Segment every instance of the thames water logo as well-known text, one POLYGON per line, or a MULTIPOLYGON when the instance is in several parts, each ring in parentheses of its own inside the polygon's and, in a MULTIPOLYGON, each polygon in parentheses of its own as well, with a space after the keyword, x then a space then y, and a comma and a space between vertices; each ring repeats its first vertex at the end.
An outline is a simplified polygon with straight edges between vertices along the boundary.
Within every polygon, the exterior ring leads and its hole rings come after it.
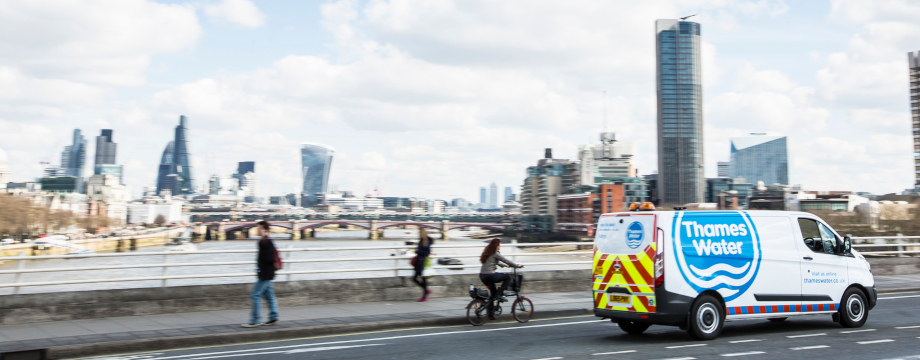
POLYGON ((631 223, 628 227, 626 233, 626 242, 630 249, 634 249, 638 248, 642 244, 644 236, 644 230, 643 226, 640 222, 636 221, 631 223))
POLYGON ((749 217, 741 212, 721 212, 717 214, 709 213, 682 213, 675 221, 672 233, 678 246, 673 247, 682 274, 689 284, 699 292, 709 289, 717 290, 727 302, 743 294, 752 284, 759 269, 761 254, 759 239, 755 228, 749 217))

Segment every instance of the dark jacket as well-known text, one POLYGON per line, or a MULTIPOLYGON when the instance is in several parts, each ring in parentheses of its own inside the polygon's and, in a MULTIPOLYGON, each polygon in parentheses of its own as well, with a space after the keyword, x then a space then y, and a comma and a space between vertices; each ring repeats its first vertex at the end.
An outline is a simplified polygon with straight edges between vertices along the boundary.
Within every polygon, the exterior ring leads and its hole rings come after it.
POLYGON ((258 276, 259 280, 273 280, 275 276, 275 259, 276 249, 274 243, 267 237, 263 237, 258 243, 258 254, 257 258, 258 276))
POLYGON ((418 243, 418 247, 417 248, 416 253, 418 257, 427 257, 430 255, 431 251, 431 247, 435 240, 429 237, 428 240, 428 246, 423 246, 422 244, 422 240, 420 239, 418 243))

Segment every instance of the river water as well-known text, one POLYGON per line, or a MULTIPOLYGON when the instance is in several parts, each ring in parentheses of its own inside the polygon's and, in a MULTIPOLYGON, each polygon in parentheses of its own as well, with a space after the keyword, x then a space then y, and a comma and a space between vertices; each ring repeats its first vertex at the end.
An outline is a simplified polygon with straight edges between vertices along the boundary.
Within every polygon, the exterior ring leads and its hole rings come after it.
MULTIPOLYGON (((167 286, 241 283, 254 282, 256 239, 251 240, 211 241, 197 244, 199 250, 252 250, 252 253, 198 254, 191 252, 175 252, 168 255, 80 258, 28 261, 25 269, 77 268, 84 267, 151 264, 182 263, 252 261, 252 264, 238 265, 195 266, 169 267, 167 275, 219 274, 224 273, 249 273, 254 275, 235 277, 172 279, 167 281, 167 286)), ((318 233, 315 239, 300 241, 281 239, 287 235, 278 234, 274 240, 278 249, 403 246, 406 240, 417 238, 416 230, 384 229, 384 240, 366 241, 367 231, 342 231, 318 233)), ((118 278, 163 276, 163 269, 159 267, 145 268, 44 272, 22 274, 19 283, 70 280, 114 279, 118 278)), ((149 287, 162 286, 162 280, 124 282, 100 282, 47 286, 32 286, 20 288, 20 293, 37 293, 149 287)), ((407 259, 346 261, 311 263, 285 263, 285 270, 366 269, 400 266, 409 267, 407 259)), ((482 247, 458 249, 438 249, 438 246, 473 244, 485 246, 485 240, 466 239, 462 231, 450 231, 450 242, 435 242, 434 257, 458 257, 465 264, 478 264, 478 254, 482 252, 482 247)), ((393 249, 376 249, 372 250, 355 250, 304 252, 291 252, 288 259, 388 257, 399 252, 393 249)), ((322 279, 363 278, 394 276, 394 270, 282 275, 277 276, 275 281, 322 279)), ((515 259, 514 254, 541 251, 537 249, 521 249, 505 244, 502 250, 503 255, 525 264, 538 262, 557 261, 591 260, 591 255, 555 255, 519 257, 515 259)), ((590 268, 590 265, 543 265, 526 268, 529 270, 543 270, 577 268, 590 268)), ((477 267, 460 270, 438 269, 436 273, 445 274, 478 273, 477 267)), ((0 284, 16 283, 16 274, 0 274, 0 284)), ((165 246, 138 249, 135 253, 164 252, 165 246)), ((11 270, 16 268, 16 262, 8 262, 0 266, 0 270, 11 270)), ((0 295, 13 294, 13 288, 0 288, 0 295)), ((411 276, 412 270, 400 270, 398 276, 411 276)), ((441 234, 431 234, 435 238, 441 234)))

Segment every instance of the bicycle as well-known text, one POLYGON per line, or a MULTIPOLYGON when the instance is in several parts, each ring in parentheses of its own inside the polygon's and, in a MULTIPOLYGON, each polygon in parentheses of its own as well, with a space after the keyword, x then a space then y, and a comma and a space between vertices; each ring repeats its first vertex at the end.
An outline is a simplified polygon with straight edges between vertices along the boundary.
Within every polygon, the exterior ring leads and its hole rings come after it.
MULTIPOLYGON (((512 315, 517 322, 522 323, 528 322, 533 316, 533 305, 530 299, 521 295, 521 290, 523 279, 523 275, 518 275, 517 268, 514 268, 513 274, 508 287, 510 291, 505 291, 503 298, 496 297, 493 301, 493 312, 494 318, 498 318, 503 310, 500 303, 507 301, 506 297, 511 296, 517 297, 512 304, 512 315)), ((488 317, 488 309, 489 291, 486 289, 479 289, 470 284, 470 296, 474 299, 466 306, 467 314, 467 319, 470 324, 474 326, 479 326, 483 325, 488 317)))

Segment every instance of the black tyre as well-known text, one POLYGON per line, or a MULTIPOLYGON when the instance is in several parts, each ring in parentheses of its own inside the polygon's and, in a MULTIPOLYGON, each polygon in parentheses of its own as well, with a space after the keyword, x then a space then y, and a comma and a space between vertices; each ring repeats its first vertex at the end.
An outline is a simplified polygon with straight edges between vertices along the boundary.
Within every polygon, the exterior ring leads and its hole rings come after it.
POLYGON ((512 314, 515 320, 520 323, 524 323, 530 320, 533 316, 534 311, 532 302, 526 297, 521 297, 514 301, 512 305, 512 314))
POLYGON ((769 321, 772 322, 776 323, 783 322, 789 318, 787 317, 778 317, 774 318, 768 318, 769 321))
POLYGON ((484 324, 488 316, 487 304, 484 300, 480 299, 474 299, 468 304, 467 309, 467 319, 470 324, 474 326, 480 326, 484 324))
POLYGON ((691 336, 699 340, 711 340, 716 338, 721 332, 724 325, 725 311, 720 302, 712 296, 708 295, 702 295, 695 300, 691 308, 688 320, 688 331, 691 336))
POLYGON ((616 322, 620 328, 624 331, 629 334, 636 335, 641 334, 649 328, 652 325, 648 323, 643 323, 625 320, 620 320, 616 322))
POLYGON ((844 294, 838 311, 841 325, 850 328, 862 327, 868 319, 868 308, 865 294, 857 288, 849 288, 844 294))

